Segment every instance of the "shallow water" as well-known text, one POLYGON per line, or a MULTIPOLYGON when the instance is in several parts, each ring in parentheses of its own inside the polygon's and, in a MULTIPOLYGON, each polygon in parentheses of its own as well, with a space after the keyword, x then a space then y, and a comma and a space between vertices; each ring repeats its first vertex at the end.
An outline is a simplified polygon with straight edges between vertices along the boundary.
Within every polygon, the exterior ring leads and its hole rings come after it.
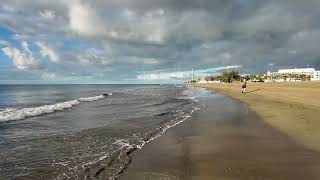
POLYGON ((150 141, 160 136, 169 128, 178 124, 191 116, 192 112, 197 109, 197 104, 190 89, 183 86, 167 85, 163 86, 157 85, 18 85, 14 86, 0 86, 0 173, 2 178, 47 179, 74 179, 117 178, 130 161, 129 154, 136 149, 140 148, 150 141))
POLYGON ((195 93, 197 94, 198 105, 201 109, 197 111, 187 120, 183 123, 170 129, 162 136, 148 144, 142 149, 131 154, 132 161, 126 170, 119 179, 122 180, 138 180, 161 179, 192 180, 196 179, 207 180, 223 179, 234 180, 298 180, 302 179, 315 180, 320 179, 320 153, 308 149, 296 143, 292 138, 273 128, 265 122, 254 112, 246 104, 239 101, 215 92, 197 88, 195 93))

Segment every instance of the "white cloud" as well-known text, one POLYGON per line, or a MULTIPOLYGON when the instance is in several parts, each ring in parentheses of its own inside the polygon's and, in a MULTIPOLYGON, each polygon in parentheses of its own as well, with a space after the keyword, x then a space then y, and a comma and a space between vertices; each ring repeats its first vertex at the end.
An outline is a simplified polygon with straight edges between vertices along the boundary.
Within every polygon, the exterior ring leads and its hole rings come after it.
MULTIPOLYGON (((146 71, 146 75, 139 78, 152 79, 162 79, 184 77, 184 73, 165 71, 174 68, 181 68, 189 70, 192 66, 204 69, 211 66, 234 64, 242 64, 247 66, 242 69, 243 73, 250 72, 254 73, 263 72, 268 68, 267 64, 272 60, 275 64, 274 68, 289 66, 299 66, 306 63, 319 68, 319 62, 320 52, 318 48, 320 37, 316 7, 319 7, 319 0, 312 0, 304 2, 298 0, 270 1, 215 1, 211 0, 191 1, 168 1, 138 0, 133 2, 129 0, 112 0, 98 1, 72 0, 35 0, 29 1, 1 0, 0 15, 0 23, 2 27, 15 34, 12 39, 28 42, 36 60, 42 60, 44 55, 49 62, 46 71, 59 71, 64 72, 66 76, 71 73, 89 75, 100 72, 110 79, 136 78, 137 72, 146 71), (58 58, 44 48, 33 50, 30 45, 38 41, 43 42, 58 54, 58 58), (90 53, 85 52, 89 46, 104 52, 90 53), (63 63, 57 64, 50 63, 52 59, 67 60, 63 63), (120 76, 116 76, 112 73, 106 72, 107 67, 120 76), (151 70, 164 70, 161 73, 151 70), (233 11, 236 6, 238 11, 233 11)), ((1 43, 0 49, 9 46, 7 50, 14 54, 27 54, 25 51, 8 38, 3 38, 11 44, 1 43)))
POLYGON ((128 23, 132 24, 131 31, 135 32, 140 38, 139 40, 145 41, 150 43, 163 44, 168 32, 167 31, 168 27, 167 20, 165 16, 163 16, 164 12, 163 10, 151 10, 153 11, 149 11, 144 14, 140 16, 137 16, 134 22, 135 23, 129 22, 128 23))
POLYGON ((148 42, 161 43, 163 42, 164 34, 163 30, 159 28, 159 29, 156 30, 148 35, 146 39, 148 42))
POLYGON ((29 35, 20 34, 17 34, 13 35, 12 39, 21 41, 25 41, 31 38, 29 35))
POLYGON ((77 55, 77 58, 82 66, 92 65, 99 66, 104 66, 110 64, 112 61, 109 59, 107 57, 104 51, 105 50, 98 50, 94 48, 88 48, 90 49, 86 49, 84 53, 77 55))
POLYGON ((134 57, 130 57, 132 58, 128 58, 128 63, 137 64, 153 65, 156 65, 160 63, 159 60, 158 60, 154 58, 148 58, 134 57))
POLYGON ((143 63, 149 65, 154 65, 159 64, 159 61, 157 59, 153 58, 145 58, 144 60, 143 58, 143 63))
POLYGON ((8 46, 9 44, 10 43, 4 40, 1 40, 0 38, 0 45, 8 46))
POLYGON ((271 5, 265 7, 258 10, 255 15, 249 18, 246 18, 245 22, 239 21, 239 26, 235 27, 247 34, 254 34, 266 32, 290 32, 290 31, 298 29, 303 28, 305 22, 302 17, 297 16, 292 12, 288 9, 284 9, 284 8, 278 5, 271 4, 271 5))
POLYGON ((165 12, 161 9, 148 11, 145 13, 138 13, 132 10, 127 8, 122 11, 119 17, 118 23, 114 23, 114 19, 110 19, 109 17, 103 17, 102 19, 101 13, 89 5, 76 0, 69 4, 69 25, 71 30, 79 35, 92 37, 104 39, 108 39, 126 41, 130 41, 143 42, 154 43, 158 44, 163 43, 166 34, 165 30, 166 26, 166 17, 163 16, 165 12))
POLYGON ((87 58, 83 56, 78 56, 79 61, 81 65, 85 66, 90 64, 90 60, 87 58))
MULTIPOLYGON (((136 79, 141 80, 167 80, 180 79, 184 79, 191 78, 192 73, 191 70, 189 71, 171 72, 164 72, 145 74, 141 74, 136 76, 136 79)), ((232 66, 226 66, 214 68, 204 69, 195 70, 195 74, 198 75, 203 75, 216 73, 221 70, 236 69, 238 69, 242 67, 243 66, 238 65, 234 65, 232 66)))
POLYGON ((71 1, 75 3, 70 3, 69 12, 69 23, 71 30, 81 35, 92 36, 102 35, 106 32, 104 27, 101 22, 101 20, 95 13, 94 9, 93 9, 89 6, 85 4, 83 4, 79 1, 71 1))
POLYGON ((126 19, 131 20, 132 20, 135 15, 135 12, 127 8, 123 10, 123 15, 126 19))
POLYGON ((53 79, 59 76, 57 73, 43 72, 41 76, 42 79, 53 79))
POLYGON ((297 51, 296 50, 291 50, 287 52, 290 54, 295 54, 293 55, 297 54, 297 51))
POLYGON ((54 63, 59 63, 60 61, 59 54, 51 48, 44 44, 45 43, 40 42, 36 42, 36 44, 40 49, 41 47, 41 51, 40 52, 43 57, 47 57, 54 63))
POLYGON ((190 77, 191 72, 173 72, 171 73, 157 73, 147 74, 137 75, 137 79, 140 80, 163 80, 178 79, 182 79, 190 77))
POLYGON ((104 42, 103 47, 104 51, 108 54, 112 54, 113 51, 111 47, 109 46, 111 45, 109 45, 105 43, 104 42))
POLYGON ((4 48, 2 48, 2 50, 6 56, 7 55, 12 60, 15 67, 19 69, 28 69, 37 67, 39 64, 39 62, 35 60, 32 53, 29 48, 29 46, 27 42, 24 41, 21 43, 22 49, 21 51, 18 49, 14 47, 9 46, 4 48))
POLYGON ((308 54, 309 57, 316 55, 318 58, 319 51, 318 44, 319 46, 320 36, 320 30, 316 30, 308 31, 305 30, 298 32, 291 37, 288 41, 287 48, 288 46, 289 52, 287 53, 297 55, 301 53, 308 54))
POLYGON ((223 53, 221 56, 226 59, 228 59, 232 58, 232 55, 229 53, 223 53))
POLYGON ((42 17, 42 18, 50 20, 51 19, 55 19, 56 16, 55 11, 47 9, 44 10, 39 12, 40 17, 42 17))

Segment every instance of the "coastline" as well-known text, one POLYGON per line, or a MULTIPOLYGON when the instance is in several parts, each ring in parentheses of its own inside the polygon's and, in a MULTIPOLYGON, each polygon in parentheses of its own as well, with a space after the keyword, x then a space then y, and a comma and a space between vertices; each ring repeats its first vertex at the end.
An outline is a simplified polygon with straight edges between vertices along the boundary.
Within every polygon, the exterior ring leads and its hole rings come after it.
POLYGON ((298 144, 288 136, 273 128, 263 121, 259 117, 255 112, 250 110, 246 104, 242 102, 214 92, 198 88, 195 91, 202 91, 201 95, 198 96, 199 102, 202 108, 198 111, 194 112, 193 116, 184 122, 170 129, 163 135, 131 154, 132 161, 119 179, 121 180, 166 179, 179 179, 183 180, 194 179, 204 180, 215 179, 235 180, 241 179, 245 180, 252 179, 318 179, 320 176, 320 153, 310 150, 298 144))
POLYGON ((248 106, 252 109, 266 122, 273 127, 288 135, 297 141, 298 143, 303 145, 310 149, 320 151, 320 144, 319 140, 320 136, 320 130, 319 132, 320 124, 319 120, 320 114, 320 82, 301 82, 297 83, 248 83, 247 94, 241 94, 241 83, 225 84, 195 84, 195 86, 206 88, 224 94, 248 104, 248 106))

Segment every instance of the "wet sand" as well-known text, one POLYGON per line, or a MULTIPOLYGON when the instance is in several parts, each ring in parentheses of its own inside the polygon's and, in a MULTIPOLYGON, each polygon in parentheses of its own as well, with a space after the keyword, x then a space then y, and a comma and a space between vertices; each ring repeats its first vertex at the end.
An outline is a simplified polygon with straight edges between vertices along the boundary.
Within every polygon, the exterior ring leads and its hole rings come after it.
POLYGON ((314 81, 309 82, 297 82, 275 83, 253 83, 249 82, 247 88, 247 92, 245 95, 241 93, 241 83, 220 83, 198 84, 194 85, 199 86, 214 90, 232 97, 248 104, 250 108, 256 112, 263 120, 274 128, 288 135, 307 148, 320 152, 320 123, 319 119, 320 115, 320 82, 314 81))
POLYGON ((305 148, 286 135, 274 129, 262 120, 242 102, 230 98, 226 96, 214 93, 201 89, 195 91, 198 95, 202 108, 194 113, 193 117, 178 125, 170 129, 162 136, 146 145, 140 150, 135 151, 130 156, 133 158, 131 163, 123 174, 119 179, 124 180, 165 179, 198 180, 215 179, 222 180, 241 179, 245 180, 256 179, 286 179, 295 180, 306 179, 311 180, 316 179, 320 179, 320 153, 305 148))

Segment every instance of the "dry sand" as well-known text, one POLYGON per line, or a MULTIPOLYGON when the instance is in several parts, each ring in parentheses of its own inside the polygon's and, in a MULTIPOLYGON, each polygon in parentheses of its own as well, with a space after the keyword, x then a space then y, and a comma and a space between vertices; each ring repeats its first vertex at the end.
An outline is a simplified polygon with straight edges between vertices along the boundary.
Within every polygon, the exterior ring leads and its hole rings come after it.
POLYGON ((257 112, 263 119, 273 127, 292 137, 298 142, 311 149, 320 151, 320 82, 301 82, 297 83, 248 83, 247 95, 241 94, 241 83, 229 84, 206 84, 196 85, 199 86, 215 90, 240 100, 248 104, 250 108, 257 112))
POLYGON ((197 89, 202 109, 194 113, 193 117, 178 125, 168 130, 164 135, 144 146, 141 150, 135 151, 132 155, 132 162, 124 173, 120 178, 122 180, 144 180, 148 179, 163 180, 174 179, 187 180, 252 180, 260 179, 285 180, 297 180, 304 179, 313 180, 320 179, 320 156, 319 152, 309 150, 298 144, 291 138, 275 129, 270 126, 258 117, 255 112, 251 111, 246 104, 220 94, 211 93, 208 91, 197 89))

